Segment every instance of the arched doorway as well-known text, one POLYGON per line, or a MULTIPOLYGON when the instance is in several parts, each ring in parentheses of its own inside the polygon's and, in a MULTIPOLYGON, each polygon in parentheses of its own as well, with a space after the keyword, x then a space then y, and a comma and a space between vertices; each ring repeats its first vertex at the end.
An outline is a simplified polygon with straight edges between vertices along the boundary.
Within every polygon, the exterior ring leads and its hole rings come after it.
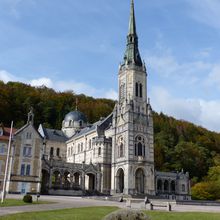
POLYGON ((175 191, 176 185, 174 180, 172 180, 171 183, 171 192, 174 193, 175 193, 175 191))
POLYGON ((49 173, 48 171, 43 169, 42 172, 41 187, 41 194, 47 194, 49 189, 49 180, 50 178, 49 173))
POLYGON ((169 190, 169 184, 168 180, 165 180, 164 183, 164 192, 168 192, 169 190))
POLYGON ((124 189, 124 172, 122 168, 121 168, 117 171, 116 180, 116 192, 119 193, 123 193, 124 189))
POLYGON ((53 171, 52 180, 52 188, 55 189, 60 189, 61 187, 61 175, 59 171, 55 171, 54 173, 53 171))
POLYGON ((71 179, 70 174, 67 170, 64 174, 63 179, 63 188, 66 190, 70 189, 71 179))
POLYGON ((89 173, 88 175, 87 173, 88 179, 88 190, 93 191, 95 190, 95 175, 91 173, 89 173))
POLYGON ((139 168, 139 170, 138 168, 135 174, 135 184, 136 192, 139 194, 144 194, 144 184, 145 186, 144 182, 145 178, 144 176, 144 172, 143 169, 139 168))
POLYGON ((159 179, 157 181, 157 191, 160 192, 162 191, 162 181, 163 180, 159 179))

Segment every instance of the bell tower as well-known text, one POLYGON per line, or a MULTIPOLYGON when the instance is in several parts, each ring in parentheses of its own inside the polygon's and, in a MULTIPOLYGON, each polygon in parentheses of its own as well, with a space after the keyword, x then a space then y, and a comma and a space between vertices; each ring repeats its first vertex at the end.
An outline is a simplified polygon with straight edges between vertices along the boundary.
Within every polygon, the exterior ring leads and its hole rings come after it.
POLYGON ((134 1, 131 0, 131 4, 129 26, 126 48, 123 61, 119 68, 118 81, 119 98, 113 112, 113 134, 114 132, 112 143, 112 183, 111 190, 112 194, 119 193, 129 195, 141 194, 146 195, 148 194, 155 195, 154 177, 154 157, 153 134, 153 122, 151 106, 147 97, 147 74, 145 65, 140 56, 138 45, 138 38, 136 30, 136 26, 134 5, 134 1))

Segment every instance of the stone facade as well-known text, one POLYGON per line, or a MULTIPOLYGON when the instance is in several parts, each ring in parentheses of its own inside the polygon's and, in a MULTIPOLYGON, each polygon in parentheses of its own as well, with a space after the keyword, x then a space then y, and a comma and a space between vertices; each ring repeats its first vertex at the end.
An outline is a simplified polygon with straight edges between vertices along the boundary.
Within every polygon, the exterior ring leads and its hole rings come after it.
POLYGON ((40 191, 41 173, 42 159, 41 161, 43 150, 43 139, 34 127, 33 124, 33 113, 34 112, 30 111, 28 119, 27 124, 17 131, 14 136, 14 145, 13 160, 11 172, 10 189, 8 190, 12 193, 36 193, 40 191))

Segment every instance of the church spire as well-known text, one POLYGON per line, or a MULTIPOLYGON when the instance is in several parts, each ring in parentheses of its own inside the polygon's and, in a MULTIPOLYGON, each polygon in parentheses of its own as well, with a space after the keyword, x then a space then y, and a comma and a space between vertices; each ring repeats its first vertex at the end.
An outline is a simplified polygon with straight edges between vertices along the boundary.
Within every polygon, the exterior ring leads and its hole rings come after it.
POLYGON ((135 1, 131 0, 131 5, 130 16, 129 27, 129 31, 128 35, 136 35, 136 26, 135 17, 134 6, 134 2, 135 1))
POLYGON ((133 64, 139 66, 143 66, 142 62, 138 48, 138 37, 136 31, 135 13, 134 6, 134 0, 131 0, 131 7, 129 25, 129 31, 127 37, 127 44, 126 51, 124 57, 124 64, 128 64, 126 65, 133 64))

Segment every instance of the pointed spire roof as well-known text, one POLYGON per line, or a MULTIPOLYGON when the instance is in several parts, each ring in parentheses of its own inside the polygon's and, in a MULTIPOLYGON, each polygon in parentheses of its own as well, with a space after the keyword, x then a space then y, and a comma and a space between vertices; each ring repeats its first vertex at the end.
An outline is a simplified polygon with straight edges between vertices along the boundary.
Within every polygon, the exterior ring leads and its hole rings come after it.
POLYGON ((136 35, 136 25, 135 18, 134 5, 134 1, 132 0, 131 3, 130 16, 129 27, 129 31, 128 35, 136 35))
POLYGON ((131 6, 129 24, 129 29, 127 37, 127 45, 124 57, 124 64, 128 64, 127 65, 131 64, 139 66, 141 66, 143 65, 138 48, 138 37, 136 31, 135 13, 134 6, 134 0, 131 0, 131 6))

